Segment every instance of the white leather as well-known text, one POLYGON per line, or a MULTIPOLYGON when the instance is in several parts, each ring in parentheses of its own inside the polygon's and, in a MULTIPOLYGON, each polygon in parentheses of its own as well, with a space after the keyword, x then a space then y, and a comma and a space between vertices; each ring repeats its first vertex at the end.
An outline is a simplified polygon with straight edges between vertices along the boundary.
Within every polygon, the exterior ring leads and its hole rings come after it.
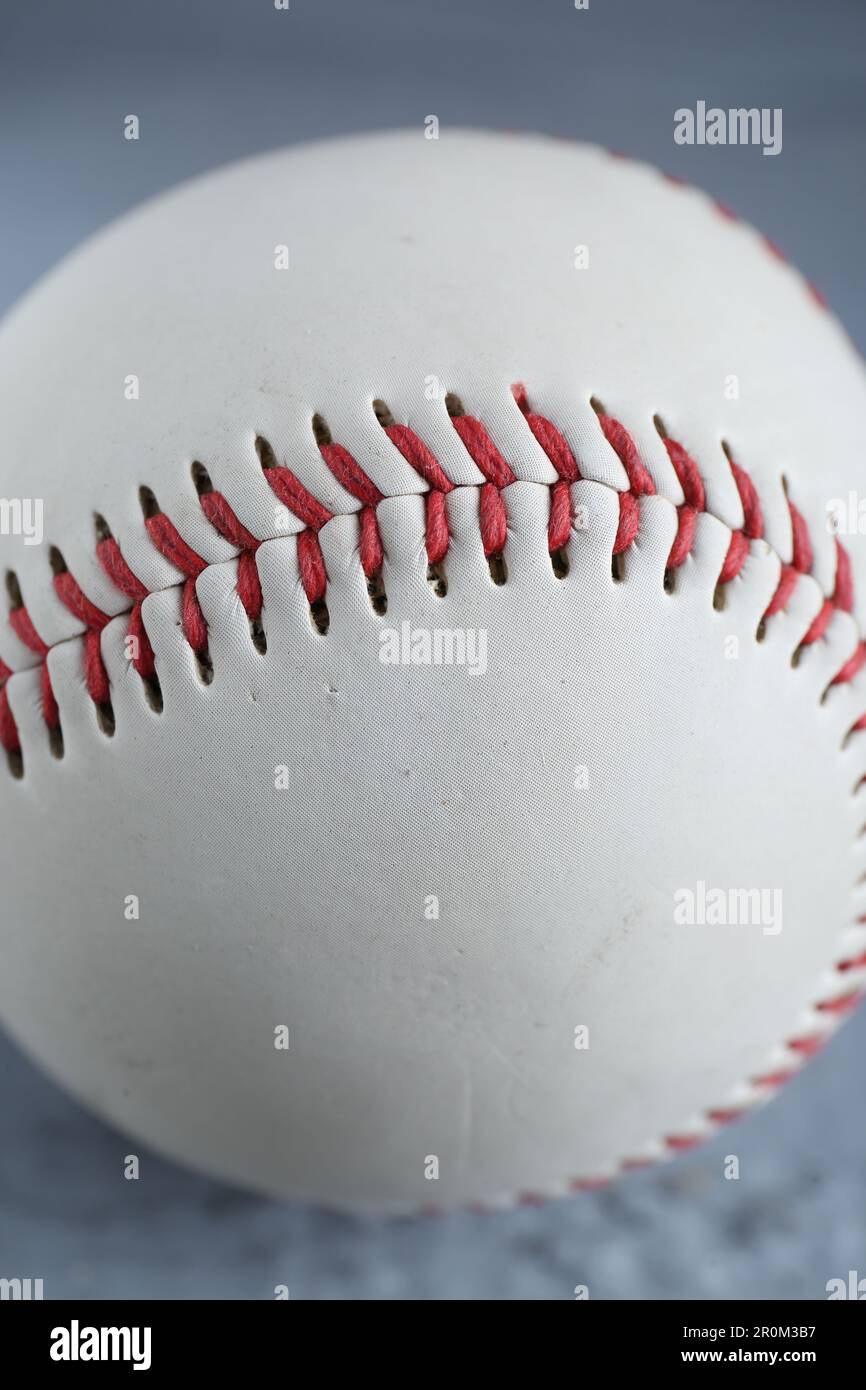
POLYGON ((414 131, 282 150, 192 182, 116 223, 49 274, 0 327, 0 496, 44 497, 46 545, 0 536, 0 554, 46 642, 66 754, 53 758, 41 714, 37 658, 0 622, 0 657, 16 671, 6 686, 24 750, 24 779, 0 778, 0 1015, 29 1051, 85 1101, 140 1139, 194 1165, 268 1192, 378 1210, 513 1198, 615 1173, 624 1160, 665 1154, 669 1137, 711 1133, 710 1111, 756 1103, 769 1089, 753 1079, 799 1063, 785 1042, 829 1031, 834 1015, 816 1006, 865 980, 836 966, 866 949, 863 839, 866 735, 844 736, 866 708, 866 679, 826 689, 858 644, 866 566, 862 537, 849 542, 861 602, 792 666, 791 658, 836 580, 825 506, 860 483, 866 375, 839 327, 753 230, 724 218, 705 196, 594 149, 531 137, 444 132, 437 143, 414 131), (257 433, 336 515, 322 530, 330 631, 317 634, 299 578, 295 537, 283 531, 253 446, 257 433), (506 583, 493 584, 478 532, 480 474, 427 381, 433 376, 484 423, 519 480, 507 489, 506 583), (426 441, 453 482, 447 596, 438 599, 425 575, 423 482, 384 435, 371 406, 377 397, 426 441), (555 578, 545 540, 554 470, 510 394, 515 381, 570 442, 584 478, 571 489, 590 526, 571 532, 568 576, 555 578), (379 487, 387 614, 374 613, 359 565, 357 503, 324 465, 310 427, 316 411, 379 487), (180 576, 147 537, 137 493, 143 483, 209 566, 196 585, 208 626, 214 681, 203 686, 180 626, 180 576), (165 702, 155 714, 123 652, 127 605, 95 560, 93 512, 105 516, 131 568, 153 592, 143 606, 165 702), (203 516, 189 473, 196 459, 258 538, 267 654, 256 652, 236 589, 234 553, 203 516), (101 732, 83 678, 81 627, 52 590, 48 543, 112 621, 102 636, 117 726, 113 739, 101 732), (674 893, 697 884, 783 890, 784 929, 675 925, 674 893), (487 631, 488 671, 383 665, 379 632, 402 624, 487 631), (602 435, 591 396, 634 435, 660 495, 642 500, 640 532, 615 583, 610 560, 626 471, 602 435), (672 595, 662 585, 682 495, 653 415, 699 462, 709 508, 672 595), (742 509, 722 440, 758 487, 766 528, 718 611, 713 590, 742 509), (815 564, 759 643, 755 634, 792 547, 784 482, 811 529, 815 564), (124 920, 126 895, 140 895, 141 920, 124 920), (140 401, 123 398, 128 373, 141 379, 140 401), (286 243, 292 266, 274 269, 274 246, 286 243), (589 269, 574 269, 575 245, 589 246, 589 269), (575 1050, 574 1028, 589 1026, 590 1049, 575 1050), (273 1047, 279 1025, 290 1027, 289 1052, 273 1047), (275 767, 286 764, 290 787, 275 789, 275 767))

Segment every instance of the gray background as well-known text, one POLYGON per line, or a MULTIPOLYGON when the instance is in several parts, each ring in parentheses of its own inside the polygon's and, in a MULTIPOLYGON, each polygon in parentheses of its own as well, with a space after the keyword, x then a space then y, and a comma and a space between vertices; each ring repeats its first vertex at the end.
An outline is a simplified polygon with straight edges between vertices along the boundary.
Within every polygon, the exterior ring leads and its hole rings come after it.
MULTIPOLYGON (((824 291, 862 350, 866 342, 862 252, 866 222, 866 6, 859 0, 592 0, 586 14, 561 0, 293 0, 289 14, 274 13, 272 0, 92 0, 30 0, 13 8, 6 0, 0 24, 0 306, 4 308, 60 256, 107 219, 183 178, 248 153, 331 133, 420 123, 431 112, 443 123, 533 129, 593 140, 645 158, 704 186, 767 232, 824 291), (784 151, 770 159, 755 148, 678 148, 672 138, 674 109, 702 99, 709 105, 783 107, 784 151), (127 112, 141 116, 143 138, 135 145, 120 138, 127 112)), ((124 1139, 78 1109, 0 1038, 0 1276, 44 1278, 46 1297, 268 1298, 284 1282, 296 1298, 569 1298, 576 1283, 587 1283, 593 1298, 821 1298, 828 1279, 866 1270, 865 1012, 770 1106, 685 1160, 568 1202, 492 1216, 464 1215, 378 1224, 253 1199, 146 1155, 139 1183, 120 1178, 124 1139), (722 1180, 723 1158, 730 1151, 740 1156, 741 1180, 722 1180)))

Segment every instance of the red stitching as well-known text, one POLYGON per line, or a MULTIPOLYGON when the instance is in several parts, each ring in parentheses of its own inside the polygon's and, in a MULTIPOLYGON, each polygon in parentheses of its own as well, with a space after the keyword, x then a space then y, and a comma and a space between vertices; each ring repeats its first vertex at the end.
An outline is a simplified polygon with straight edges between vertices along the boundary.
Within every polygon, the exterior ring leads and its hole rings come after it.
MULTIPOLYGON (((484 477, 479 496, 479 524, 486 557, 502 552, 507 538, 507 508, 501 491, 517 478, 481 421, 462 412, 451 416, 453 427, 484 477)), ((317 533, 334 515, 286 467, 275 463, 263 472, 276 497, 305 525, 296 540, 301 580, 310 604, 325 599, 328 577, 317 533)), ((572 524, 570 486, 583 476, 566 438, 550 420, 531 409, 525 385, 514 385, 513 396, 533 435, 558 475, 551 489, 547 544, 553 553, 566 545, 572 524)), ((446 498, 455 487, 425 442, 410 427, 392 422, 383 427, 389 439, 429 486, 426 498, 426 541, 430 565, 443 562, 451 542, 446 498)), ((144 522, 154 547, 185 577, 182 595, 182 629, 189 644, 200 657, 207 653, 208 633, 194 583, 208 566, 151 497, 153 509, 144 522)), ((385 556, 375 512, 384 495, 344 446, 329 440, 319 444, 321 456, 338 482, 363 504, 358 514, 360 563, 368 580, 380 575, 385 556)), ((615 418, 599 410, 599 426, 624 468, 629 487, 618 494, 619 520, 612 554, 621 554, 636 541, 640 523, 640 498, 655 494, 655 486, 629 431, 615 418)), ((237 592, 250 619, 261 618, 262 594, 255 557, 261 542, 244 527, 224 496, 209 487, 198 496, 204 514, 214 529, 238 551, 237 592)), ((111 618, 89 600, 66 568, 53 576, 56 595, 83 626, 86 688, 97 705, 110 703, 110 687, 100 650, 100 634, 111 618)), ((97 542, 96 553, 105 575, 131 602, 129 633, 135 640, 133 666, 144 679, 156 676, 156 660, 143 622, 142 605, 149 591, 128 566, 115 539, 108 534, 97 542)), ((698 516, 706 510, 706 492, 697 463, 679 442, 665 436, 663 442, 685 497, 677 510, 677 533, 668 558, 669 569, 681 568, 692 551, 698 516)), ((743 527, 733 531, 718 583, 727 584, 743 570, 752 540, 763 537, 763 515, 756 489, 745 470, 729 454, 729 464, 743 508, 743 527)), ((785 608, 799 577, 812 569, 813 551, 805 519, 791 501, 792 563, 783 568, 777 588, 764 616, 768 618, 785 608)), ((836 611, 850 612, 854 603, 850 558, 837 539, 835 586, 802 641, 810 645, 824 636, 836 611)), ((41 658, 43 713, 50 728, 59 725, 59 714, 47 670, 48 645, 41 639, 26 608, 17 606, 8 617, 18 638, 41 658)), ((21 751, 17 730, 4 692, 0 740, 7 751, 21 751)), ((866 661, 866 647, 861 643, 834 678, 834 685, 851 681, 866 661)), ((0 672, 0 690, 4 691, 10 675, 0 672)), ((851 730, 866 728, 866 713, 851 730)))
POLYGON ((107 536, 98 541, 96 549, 97 557, 104 572, 109 579, 133 604, 130 614, 128 632, 135 640, 133 666, 143 679, 152 679, 155 674, 155 657, 143 622, 142 604, 149 592, 146 587, 133 573, 122 556, 119 546, 112 536, 107 536))

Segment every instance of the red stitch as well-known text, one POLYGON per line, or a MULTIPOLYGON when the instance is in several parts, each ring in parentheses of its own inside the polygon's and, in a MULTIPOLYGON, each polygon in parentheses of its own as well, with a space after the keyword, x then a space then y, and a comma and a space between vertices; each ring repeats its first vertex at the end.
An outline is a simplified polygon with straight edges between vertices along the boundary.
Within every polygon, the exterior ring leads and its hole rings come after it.
POLYGON ((639 526, 639 510, 637 498, 629 492, 619 494, 619 519, 617 531, 613 546, 613 555, 617 555, 629 548, 636 538, 639 526))
POLYGON ((26 608, 21 606, 9 610, 9 623, 18 639, 31 650, 45 658, 50 648, 39 635, 26 608))
POLYGON ((270 486, 282 503, 302 521, 307 529, 299 533, 296 540, 299 571, 304 589, 310 605, 323 601, 327 585, 327 573, 317 533, 332 517, 332 513, 304 487, 290 469, 279 465, 264 469, 264 474, 270 486))
POLYGON ((622 463, 628 478, 630 491, 635 497, 655 494, 655 486, 649 473, 640 458, 636 444, 631 435, 620 422, 604 414, 599 414, 597 418, 607 441, 612 447, 622 463))
MULTIPOLYGON (((9 622, 13 631, 23 644, 40 656, 40 685, 43 719, 49 729, 59 728, 59 711, 51 683, 47 662, 47 658, 50 648, 39 635, 28 612, 22 605, 9 611, 9 622)), ((2 715, 5 731, 4 738, 11 738, 13 729, 15 741, 14 749, 10 749, 4 740, 0 739, 7 751, 14 751, 20 748, 17 730, 7 697, 2 715)), ((12 674, 12 670, 1 662, 0 682, 5 696, 5 684, 12 674)))
POLYGON ((512 393, 534 436, 557 472, 559 480, 551 489, 551 500, 548 530, 548 548, 552 554, 566 546, 571 532, 571 512, 569 484, 580 480, 581 474, 573 452, 561 432, 546 418, 530 410, 525 384, 517 383, 512 386, 512 393))
POLYGON ((719 585, 728 583, 740 573, 746 561, 749 551, 749 541, 744 531, 735 531, 732 535, 728 550, 718 580, 719 585))
POLYGON ((507 515, 500 489, 516 481, 516 477, 479 420, 467 415, 451 416, 451 422, 468 452, 487 481, 481 488, 479 503, 479 521, 485 557, 489 559, 502 551, 507 538, 507 515))
POLYGON ((569 483, 577 482, 581 477, 580 471, 571 449, 561 432, 546 418, 529 410, 525 387, 519 385, 512 388, 516 399, 535 438, 556 470, 560 478, 569 483))
POLYGON ((260 619, 263 607, 263 598, 260 580, 254 552, 245 549, 238 557, 237 591, 248 617, 252 620, 260 619))
POLYGON ((841 611, 851 613, 853 609, 854 598, 853 577, 850 557, 847 551, 837 539, 835 543, 837 560, 836 577, 833 599, 835 606, 841 611))
POLYGON ((552 553, 564 548, 570 538, 572 523, 571 500, 568 482, 560 478, 551 488, 551 500, 548 527, 548 549, 552 553))
POLYGON ((445 496, 444 492, 434 491, 427 494, 426 507, 426 546, 429 564, 434 566, 440 564, 447 553, 450 541, 450 535, 445 496))
POLYGON ((452 491, 454 486, 426 444, 409 427, 393 422, 384 426, 385 433, 409 464, 428 484, 431 490, 426 496, 425 504, 426 518, 426 546, 429 565, 439 565, 444 559, 450 543, 450 532, 445 495, 452 491))
POLYGON ((410 465, 428 484, 432 489, 446 494, 453 490, 454 486, 428 447, 418 435, 408 427, 397 423, 392 423, 384 427, 386 434, 410 465))
POLYGON ((59 728, 60 722, 59 710, 52 686, 47 661, 43 661, 40 671, 40 689, 43 720, 50 731, 59 728))
POLYGON ((481 487, 479 506, 479 520, 484 552, 488 558, 501 552, 507 539, 507 514, 501 493, 493 483, 486 483, 481 487))
POLYGON ((823 1013, 838 1014, 845 1014, 853 1010, 863 997, 863 990, 855 990, 835 998, 821 1001, 815 1005, 816 1010, 823 1013))
POLYGON ((663 441, 683 491, 685 501, 677 508, 678 522, 677 533, 666 564, 670 570, 681 566, 690 553, 693 545, 698 514, 706 510, 706 498, 704 486, 696 463, 684 448, 675 440, 665 437, 663 441))
POLYGON ((749 1113, 750 1106, 741 1106, 722 1109, 711 1109, 706 1112, 706 1118, 712 1122, 721 1125, 727 1125, 735 1122, 741 1119, 749 1113))
POLYGON ((152 679, 155 675, 155 656, 143 622, 142 604, 149 592, 146 587, 134 574, 126 562, 114 537, 108 536, 98 541, 96 548, 97 557, 106 575, 122 593, 132 600, 133 604, 129 617, 128 634, 134 638, 136 655, 133 659, 133 666, 143 679, 152 679))
POLYGON ((147 597, 149 592, 145 585, 135 576, 123 557, 117 542, 113 537, 106 537, 98 542, 96 548, 97 557, 104 572, 119 590, 135 602, 140 603, 147 597))
POLYGON ((616 419, 600 413, 598 419, 605 437, 623 464, 629 483, 629 491, 618 494, 620 516, 613 548, 613 556, 622 553, 634 543, 639 527, 639 511, 638 498, 643 495, 654 495, 655 489, 652 478, 640 459, 636 444, 628 431, 616 419))
POLYGON ((145 526, 155 547, 176 568, 187 577, 195 579, 207 568, 207 562, 192 549, 181 536, 176 527, 164 513, 160 512, 145 519, 145 526))
POLYGON ((5 681, 0 687, 0 743, 6 753, 11 754, 20 752, 20 739, 16 723, 10 707, 7 687, 5 681))
POLYGON ((321 443, 319 447, 321 455, 331 471, 344 488, 352 495, 370 507, 376 507, 383 499, 383 495, 349 452, 341 445, 334 443, 321 443))
POLYGON ((362 568, 366 577, 371 579, 380 574, 384 559, 384 552, 375 511, 372 506, 365 506, 360 513, 359 522, 359 551, 362 568))
POLYGON ((281 465, 264 468, 264 477, 281 502, 301 520, 306 527, 318 532, 332 517, 332 513, 304 487, 290 469, 281 465))
POLYGON ((767 1074, 753 1078, 752 1084, 759 1087, 776 1088, 780 1087, 786 1084, 798 1074, 798 1069, 794 1068, 790 1068, 767 1074))
POLYGON ((208 635, 207 626, 197 596, 194 578, 189 578, 183 583, 181 604, 182 626, 186 640, 197 655, 204 656, 208 646, 208 635))
POLYGON ((832 599, 825 599, 818 613, 806 633, 801 640, 801 646, 811 645, 824 636, 836 611, 832 599))
POLYGON ((163 556, 187 577, 183 585, 181 607, 183 632, 189 644, 197 655, 202 656, 206 653, 208 644, 207 627, 196 593, 195 580, 207 567, 207 562, 186 543, 174 525, 164 513, 159 512, 145 518, 145 526, 153 543, 163 556))
POLYGON ((467 451, 487 481, 499 490, 517 481, 516 476, 497 448, 481 422, 472 416, 459 415, 450 418, 452 423, 467 451))
POLYGON ((53 577, 54 588, 61 601, 78 620, 87 628, 99 632, 108 624, 111 618, 88 599, 72 575, 66 570, 53 577))
POLYGON ((816 304, 823 310, 827 310, 828 306, 828 301, 823 291, 811 280, 806 281, 808 291, 816 304))
POLYGON ((252 620, 260 619, 263 605, 262 591, 255 556, 261 543, 241 522, 225 498, 221 493, 212 490, 200 493, 199 500, 204 514, 217 531, 238 551, 238 570, 237 591, 248 617, 252 620))
POLYGON ((664 1143, 666 1147, 675 1152, 685 1152, 700 1146, 703 1142, 703 1137, 694 1135, 673 1135, 665 1138, 664 1143))
POLYGON ((343 487, 364 504, 359 519, 360 534, 359 547, 362 568, 367 578, 372 579, 381 572, 384 555, 375 509, 383 499, 383 495, 353 457, 343 446, 333 443, 320 443, 320 452, 326 464, 343 487))
POLYGON ((111 618, 88 599, 73 576, 67 570, 53 576, 53 585, 58 598, 86 629, 84 636, 84 669, 86 686, 92 700, 98 705, 107 705, 110 700, 110 683, 102 660, 100 634, 111 618))
POLYGON ((132 659, 134 668, 143 679, 152 680, 156 674, 155 655, 144 625, 141 603, 136 603, 130 612, 127 631, 129 637, 133 639, 133 650, 137 653, 132 659))
POLYGON ((749 540, 763 538, 764 528, 762 510, 756 490, 750 476, 727 454, 728 462, 737 487, 744 513, 743 533, 749 540))
POLYGON ((239 551, 256 551, 261 543, 241 522, 223 495, 215 490, 200 493, 199 501, 204 514, 217 531, 239 551))
POLYGON ((786 1045, 791 1050, 801 1055, 809 1057, 816 1055, 823 1047, 826 1040, 824 1035, 810 1035, 789 1040, 786 1045))
POLYGON ((774 595, 764 614, 764 619, 766 620, 785 608, 799 579, 799 571, 789 565, 783 565, 781 572, 780 579, 774 595))
POLYGON ((323 556, 318 538, 314 530, 308 529, 297 535, 297 555, 301 580, 310 604, 322 601, 325 595, 327 583, 327 575, 323 556))
POLYGON ((110 700, 110 682, 102 660, 99 630, 89 629, 84 633, 84 669, 86 686, 92 700, 99 706, 108 704, 110 700))
MULTIPOLYGON (((39 686, 42 697, 42 718, 49 728, 60 728, 60 714, 51 681, 47 659, 51 648, 40 636, 28 611, 22 606, 12 608, 8 619, 16 637, 40 657, 39 686)), ((85 665, 85 675, 90 692, 90 679, 95 689, 103 690, 103 682, 93 668, 93 657, 90 655, 90 663, 85 665)), ((72 581, 71 595, 81 594, 81 589, 72 581)), ((54 587, 58 588, 56 581, 64 575, 54 575, 54 587)), ((64 588, 62 584, 57 595, 63 598, 64 588)), ((93 613, 99 614, 99 609, 93 609, 93 613)))

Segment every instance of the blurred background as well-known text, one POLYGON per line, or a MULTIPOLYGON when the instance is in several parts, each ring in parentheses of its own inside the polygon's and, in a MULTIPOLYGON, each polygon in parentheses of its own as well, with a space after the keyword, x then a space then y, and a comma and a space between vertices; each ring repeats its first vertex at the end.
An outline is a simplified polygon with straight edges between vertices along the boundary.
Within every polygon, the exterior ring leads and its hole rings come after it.
MULTIPOLYGON (((286 143, 360 130, 421 124, 432 113, 442 124, 530 129, 598 142, 637 156, 701 185, 767 233, 824 292, 862 351, 866 345, 863 250, 866 221, 866 3, 854 0, 593 0, 580 12, 571 0, 293 0, 285 13, 266 0, 90 0, 29 0, 0 14, 0 312, 88 233, 153 193, 219 164, 286 143), (702 100, 709 106, 783 108, 783 151, 766 158, 757 147, 678 146, 673 141, 674 111, 702 100), (141 118, 141 140, 124 141, 121 124, 129 112, 141 118)), ((0 1036, 0 1277, 43 1278, 46 1298, 271 1298, 276 1284, 287 1284, 294 1299, 569 1299, 582 1283, 594 1298, 824 1298, 827 1280, 866 1272, 866 1015, 862 1009, 821 1055, 767 1108, 676 1164, 632 1176, 604 1192, 496 1215, 455 1215, 380 1224, 255 1199, 148 1156, 138 1183, 120 1179, 124 1139, 78 1109, 0 1036), (721 1178, 728 1152, 740 1158, 740 1181, 721 1178)))

